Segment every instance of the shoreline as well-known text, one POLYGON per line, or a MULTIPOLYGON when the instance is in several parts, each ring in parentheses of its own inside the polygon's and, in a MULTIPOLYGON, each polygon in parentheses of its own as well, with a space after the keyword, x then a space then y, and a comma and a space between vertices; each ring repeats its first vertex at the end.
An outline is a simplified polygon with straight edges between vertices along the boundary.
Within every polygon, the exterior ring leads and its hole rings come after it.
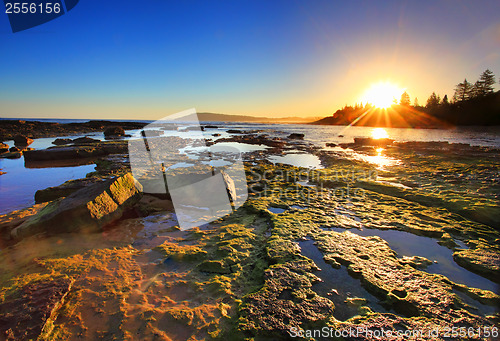
MULTIPOLYGON (((142 128, 150 123, 140 121, 128 120, 124 121, 96 120, 90 120, 83 122, 75 122, 65 123, 38 121, 35 119, 27 121, 20 119, 2 119, 0 122, 0 142, 11 141, 15 135, 23 135, 31 139, 42 138, 62 137, 66 136, 100 132, 104 132, 106 129, 119 126, 126 130, 133 130, 142 128)), ((323 127, 328 126, 348 127, 348 125, 338 124, 322 124, 314 122, 304 123, 292 123, 246 122, 201 121, 202 126, 210 123, 231 126, 236 124, 253 125, 259 125, 263 124, 268 125, 298 125, 323 127)), ((416 128, 408 127, 396 127, 361 125, 353 125, 352 127, 402 129, 435 130, 451 130, 463 128, 478 129, 485 128, 500 129, 500 125, 490 125, 486 126, 474 125, 466 125, 442 127, 420 127, 416 128)))

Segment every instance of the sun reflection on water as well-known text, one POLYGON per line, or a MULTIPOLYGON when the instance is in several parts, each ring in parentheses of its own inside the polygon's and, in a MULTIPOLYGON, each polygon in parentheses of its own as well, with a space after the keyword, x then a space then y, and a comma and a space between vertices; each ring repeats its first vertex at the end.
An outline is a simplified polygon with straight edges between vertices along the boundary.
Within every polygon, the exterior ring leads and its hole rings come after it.
POLYGON ((374 151, 376 151, 376 155, 360 155, 360 157, 363 161, 376 165, 378 169, 383 169, 384 167, 388 167, 396 165, 400 163, 400 161, 384 154, 385 149, 383 148, 378 148, 374 151))

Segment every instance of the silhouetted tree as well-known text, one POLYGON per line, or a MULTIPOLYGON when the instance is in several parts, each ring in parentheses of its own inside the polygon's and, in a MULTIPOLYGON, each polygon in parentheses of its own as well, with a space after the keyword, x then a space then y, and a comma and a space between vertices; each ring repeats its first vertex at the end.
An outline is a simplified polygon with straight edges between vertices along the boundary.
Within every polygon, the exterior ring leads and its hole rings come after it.
POLYGON ((495 83, 495 77, 492 71, 488 69, 486 69, 481 75, 479 81, 477 81, 481 83, 483 94, 489 94, 494 92, 494 88, 493 87, 495 83))
POLYGON ((473 88, 472 84, 467 81, 465 78, 463 83, 458 83, 455 89, 455 93, 453 98, 454 102, 463 101, 467 100, 473 97, 473 88))
POLYGON ((440 102, 440 96, 433 92, 430 96, 427 101, 426 107, 429 109, 430 109, 434 108, 438 106, 440 102))
POLYGON ((405 106, 409 106, 410 104, 411 103, 409 94, 405 91, 401 96, 400 101, 400 105, 405 106))
POLYGON ((416 96, 414 100, 414 105, 412 106, 416 107, 420 107, 419 106, 418 98, 416 96))
POLYGON ((448 105, 449 103, 448 96, 445 94, 442 100, 442 104, 444 105, 448 105))
POLYGON ((486 94, 483 82, 482 82, 478 80, 474 83, 472 91, 472 98, 477 97, 483 96, 486 94))

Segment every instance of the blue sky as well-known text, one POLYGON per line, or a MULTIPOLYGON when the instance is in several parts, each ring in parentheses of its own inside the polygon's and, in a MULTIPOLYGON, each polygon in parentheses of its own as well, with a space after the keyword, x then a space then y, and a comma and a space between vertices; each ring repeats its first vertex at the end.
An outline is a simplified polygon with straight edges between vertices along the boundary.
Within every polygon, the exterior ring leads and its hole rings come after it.
POLYGON ((46 24, 13 34, 6 15, 0 12, 0 63, 2 70, 0 81, 0 116, 7 117, 125 118, 156 119, 171 113, 193 107, 200 111, 261 116, 327 116, 341 106, 359 101, 365 89, 379 81, 392 81, 423 103, 433 90, 452 97, 454 85, 466 78, 474 82, 487 67, 500 77, 500 1, 396 1, 392 2, 358 1, 221 1, 172 1, 168 0, 112 1, 82 0, 72 11, 46 24))

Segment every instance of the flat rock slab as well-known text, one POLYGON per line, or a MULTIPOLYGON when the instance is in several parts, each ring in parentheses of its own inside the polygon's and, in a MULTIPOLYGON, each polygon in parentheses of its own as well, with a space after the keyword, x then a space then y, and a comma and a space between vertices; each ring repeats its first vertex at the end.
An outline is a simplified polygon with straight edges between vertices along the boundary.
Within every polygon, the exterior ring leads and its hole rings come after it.
POLYGON ((128 145, 126 141, 121 142, 99 142, 75 145, 71 146, 56 146, 41 150, 26 151, 24 154, 26 161, 36 161, 59 160, 73 159, 92 158, 96 158, 112 154, 120 154, 128 152, 128 145))
POLYGON ((124 211, 125 207, 133 205, 140 199, 142 192, 138 189, 140 187, 130 173, 126 173, 125 175, 85 187, 77 191, 65 198, 56 200, 50 203, 36 215, 30 218, 12 231, 11 235, 15 239, 23 238, 32 235, 44 232, 49 234, 71 232, 93 232, 98 231, 104 226, 120 218, 124 211))
POLYGON ((7 340, 36 340, 42 331, 47 332, 59 309, 62 305, 66 296, 71 289, 74 280, 67 278, 62 278, 55 280, 46 280, 30 284, 22 288, 18 297, 8 299, 0 305, 0 339, 7 340))
POLYGON ((67 181, 59 186, 49 187, 45 189, 39 190, 35 193, 35 202, 40 203, 52 201, 60 198, 68 196, 77 191, 85 187, 90 186, 104 180, 97 178, 86 178, 82 179, 72 180, 67 181))
POLYGON ((459 250, 453 254, 453 258, 458 264, 471 271, 484 276, 500 284, 500 255, 496 249, 489 249, 479 248, 475 249, 459 250))

